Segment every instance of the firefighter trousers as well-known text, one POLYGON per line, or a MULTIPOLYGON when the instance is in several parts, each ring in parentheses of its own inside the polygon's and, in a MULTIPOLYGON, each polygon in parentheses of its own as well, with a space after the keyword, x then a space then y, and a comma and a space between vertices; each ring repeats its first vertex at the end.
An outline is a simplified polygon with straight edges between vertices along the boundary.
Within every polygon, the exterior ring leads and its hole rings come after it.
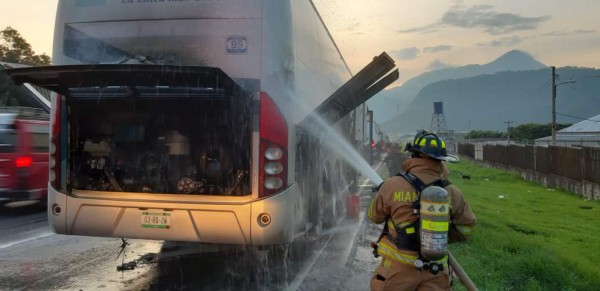
POLYGON ((415 267, 409 264, 401 263, 385 257, 383 257, 381 263, 375 271, 370 282, 370 287, 371 291, 384 291, 425 290, 451 290, 451 284, 449 271, 445 270, 435 275, 426 270, 417 271, 415 267))

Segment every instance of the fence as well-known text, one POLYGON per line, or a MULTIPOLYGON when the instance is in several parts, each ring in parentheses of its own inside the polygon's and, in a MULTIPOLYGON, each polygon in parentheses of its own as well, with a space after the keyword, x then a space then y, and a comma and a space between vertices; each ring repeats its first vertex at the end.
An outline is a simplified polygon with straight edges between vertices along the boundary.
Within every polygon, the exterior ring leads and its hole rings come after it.
MULTIPOLYGON (((595 136, 591 136, 577 139, 577 138, 570 139, 558 136, 554 144, 557 146, 570 147, 600 147, 600 142, 599 138, 596 134, 595 136)), ((552 141, 550 139, 546 140, 545 138, 540 140, 535 140, 534 143, 538 146, 547 146, 551 145, 552 141)))
POLYGON ((561 188, 574 192, 591 199, 600 200, 600 148, 594 147, 586 147, 578 148, 551 146, 546 147, 527 145, 511 145, 473 144, 459 143, 457 151, 459 155, 470 158, 476 161, 494 167, 520 172, 524 179, 538 182, 548 187, 561 188))

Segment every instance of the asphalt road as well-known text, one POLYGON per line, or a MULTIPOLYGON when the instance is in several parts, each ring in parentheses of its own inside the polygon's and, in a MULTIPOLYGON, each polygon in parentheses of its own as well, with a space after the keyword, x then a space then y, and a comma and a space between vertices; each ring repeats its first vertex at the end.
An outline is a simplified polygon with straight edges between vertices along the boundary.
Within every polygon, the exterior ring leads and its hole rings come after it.
MULTIPOLYGON (((0 290, 307 290, 367 290, 369 278, 377 263, 371 254, 368 244, 378 233, 373 231, 374 226, 364 221, 364 210, 359 218, 348 218, 335 227, 327 231, 317 241, 293 244, 290 249, 279 248, 264 250, 234 248, 210 252, 201 244, 177 244, 159 241, 139 240, 127 240, 126 256, 117 258, 122 243, 121 239, 58 235, 51 232, 48 227, 45 210, 31 207, 17 210, 4 208, 0 210, 0 290), (131 270, 116 270, 124 262, 131 270)), ((366 191, 361 196, 362 211, 366 208, 370 193, 366 191)))

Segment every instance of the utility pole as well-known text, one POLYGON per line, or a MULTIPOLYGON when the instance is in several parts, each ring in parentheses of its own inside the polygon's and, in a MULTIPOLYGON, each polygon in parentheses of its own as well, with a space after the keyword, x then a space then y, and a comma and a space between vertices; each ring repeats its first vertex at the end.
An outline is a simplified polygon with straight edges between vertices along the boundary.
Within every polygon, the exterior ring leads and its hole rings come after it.
POLYGON ((557 84, 556 82, 556 78, 555 67, 551 65, 552 79, 552 123, 551 127, 552 133, 552 139, 551 143, 552 145, 556 145, 556 127, 557 129, 556 120, 556 87, 560 85, 576 83, 576 80, 574 80, 563 82, 557 84))
POLYGON ((556 140, 556 110, 555 106, 556 100, 556 81, 555 66, 551 66, 552 82, 552 120, 551 129, 552 137, 551 144, 555 146, 556 140))
POLYGON ((470 144, 471 140, 471 120, 468 120, 468 141, 470 144))
POLYGON ((373 111, 368 109, 367 114, 369 122, 369 149, 370 149, 369 153, 370 157, 369 157, 371 167, 373 164, 373 127, 374 129, 373 122, 373 111))
POLYGON ((507 124, 507 142, 509 146, 510 144, 510 124, 515 122, 512 121, 507 121, 503 123, 507 124))

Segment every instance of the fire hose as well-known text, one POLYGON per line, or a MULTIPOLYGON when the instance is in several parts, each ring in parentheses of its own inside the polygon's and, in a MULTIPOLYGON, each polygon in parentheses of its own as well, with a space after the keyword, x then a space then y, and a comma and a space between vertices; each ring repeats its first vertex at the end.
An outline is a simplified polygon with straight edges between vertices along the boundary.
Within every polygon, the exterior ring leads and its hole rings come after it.
POLYGON ((456 275, 461 283, 470 291, 477 291, 478 289, 468 275, 461 266, 451 252, 448 252, 449 262, 449 264, 452 269, 452 270, 456 275))

